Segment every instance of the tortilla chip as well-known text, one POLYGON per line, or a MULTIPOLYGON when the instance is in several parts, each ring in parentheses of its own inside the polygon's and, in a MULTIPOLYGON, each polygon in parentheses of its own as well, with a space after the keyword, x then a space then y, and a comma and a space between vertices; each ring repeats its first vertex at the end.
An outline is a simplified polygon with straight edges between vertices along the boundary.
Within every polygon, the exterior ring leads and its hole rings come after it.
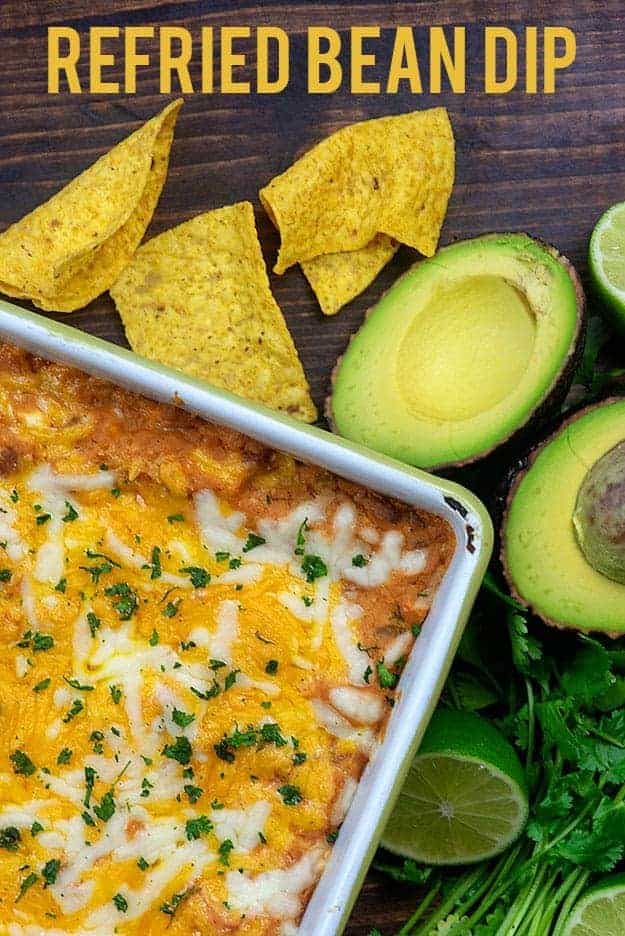
POLYGON ((12 296, 30 299, 43 310, 70 312, 84 306, 115 282, 140 243, 151 220, 165 181, 177 114, 182 104, 181 100, 174 102, 103 156, 48 201, 8 228, 0 237, 0 291, 12 296))
POLYGON ((399 247, 398 243, 384 234, 377 234, 369 244, 359 250, 325 255, 302 262, 301 267, 316 296, 323 313, 328 316, 336 314, 341 308, 365 290, 395 254, 399 247))
POLYGON ((323 140, 259 192, 262 203, 281 235, 281 244, 275 268, 275 273, 282 273, 292 265, 321 255, 358 250, 369 244, 377 233, 383 233, 429 257, 435 252, 454 178, 454 140, 450 121, 444 107, 361 122, 344 127, 323 140))
POLYGON ((252 203, 243 202, 199 215, 145 243, 110 291, 122 318, 130 346, 140 354, 238 394, 312 422, 317 415, 299 358, 283 317, 272 294, 256 230, 252 203))

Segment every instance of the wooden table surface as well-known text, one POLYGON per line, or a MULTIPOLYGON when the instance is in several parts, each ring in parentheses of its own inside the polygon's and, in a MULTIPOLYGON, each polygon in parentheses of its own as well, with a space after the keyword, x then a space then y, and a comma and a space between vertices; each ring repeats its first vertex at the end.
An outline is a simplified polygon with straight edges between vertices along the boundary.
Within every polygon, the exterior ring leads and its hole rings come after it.
MULTIPOLYGON (((258 204, 257 189, 320 137, 351 121, 440 104, 448 106, 457 139, 457 179, 441 243, 491 230, 525 230, 555 244, 585 273, 588 233, 605 206, 625 198, 625 38, 621 0, 563 0, 559 3, 464 0, 457 2, 239 2, 122 0, 0 1, 0 231, 49 196, 163 105, 156 69, 144 70, 135 96, 46 94, 46 30, 49 25, 73 25, 84 37, 90 25, 183 24, 197 37, 201 26, 278 24, 290 34, 293 64, 290 84, 283 94, 263 96, 189 95, 179 118, 168 180, 151 228, 154 234, 202 211, 243 199, 253 200, 266 259, 273 264, 278 238, 258 204), (382 26, 381 59, 388 59, 391 30, 394 26, 467 25, 470 60, 467 94, 350 95, 348 88, 332 95, 306 95, 303 36, 308 25, 328 25, 340 30, 367 23, 382 26), (525 25, 567 25, 577 34, 577 62, 559 76, 556 94, 488 96, 481 91, 482 29, 485 23, 507 25, 520 32, 525 25)), ((404 247, 369 290, 334 319, 324 319, 297 267, 282 277, 271 276, 272 287, 297 343, 317 404, 326 396, 332 365, 363 318, 364 311, 414 259, 404 247)), ((416 894, 374 872, 370 873, 347 930, 348 936, 365 936, 375 925, 387 936, 396 931, 415 906, 416 894)), ((85 309, 63 318, 75 326, 124 344, 122 326, 108 296, 102 296, 85 309)))

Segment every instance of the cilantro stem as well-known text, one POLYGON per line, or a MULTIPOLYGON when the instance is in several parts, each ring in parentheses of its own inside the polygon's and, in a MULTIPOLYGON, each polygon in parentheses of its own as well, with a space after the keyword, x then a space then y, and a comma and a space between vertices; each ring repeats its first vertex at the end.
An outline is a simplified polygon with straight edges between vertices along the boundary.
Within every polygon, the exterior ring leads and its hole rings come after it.
POLYGON ((521 891, 510 907, 504 919, 497 930, 497 934, 503 936, 514 936, 522 925, 527 910, 531 907, 537 892, 540 888, 548 868, 546 866, 536 870, 530 880, 521 891))
POLYGON ((534 692, 529 679, 525 678, 524 682, 526 687, 528 712, 528 733, 526 759, 525 769, 528 780, 533 761, 535 738, 534 692))
POLYGON ((439 879, 420 902, 416 910, 398 933, 397 936, 408 936, 415 925, 424 914, 430 905, 438 895, 440 888, 440 879, 439 879))
POLYGON ((405 933, 409 933, 413 936, 426 936, 427 933, 434 931, 436 926, 455 908, 457 902, 476 882, 483 873, 483 869, 481 866, 476 869, 462 875, 432 916, 416 930, 401 931, 401 936, 405 936, 405 933))
POLYGON ((499 883, 492 889, 488 896, 484 901, 473 913, 467 921, 467 926, 470 927, 478 922, 485 917, 488 911, 497 901, 507 888, 508 884, 507 875, 525 848, 523 843, 520 842, 510 850, 505 857, 503 864, 496 879, 499 883))
POLYGON ((552 936, 562 936, 565 924, 571 910, 590 875, 591 871, 585 870, 581 874, 568 896, 562 905, 553 930, 552 936))
POLYGON ((551 899, 543 909, 540 918, 540 923, 539 928, 536 932, 536 936, 548 936, 556 914, 563 901, 578 882, 581 876, 584 878, 584 883, 587 878, 589 873, 580 868, 576 868, 563 878, 564 879, 551 899))
POLYGON ((552 888, 560 874, 560 869, 556 868, 547 879, 540 891, 537 895, 525 919, 525 928, 520 932, 526 932, 527 936, 539 936, 543 918, 544 905, 551 892, 552 888))

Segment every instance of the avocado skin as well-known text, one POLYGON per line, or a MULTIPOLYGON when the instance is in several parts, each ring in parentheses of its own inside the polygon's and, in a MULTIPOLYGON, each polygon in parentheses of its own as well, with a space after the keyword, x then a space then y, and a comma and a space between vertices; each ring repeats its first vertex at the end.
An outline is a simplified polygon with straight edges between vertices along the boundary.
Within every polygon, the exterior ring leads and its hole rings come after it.
MULTIPOLYGON (((562 622, 546 616, 520 595, 516 588, 513 577, 506 560, 506 524, 513 499, 523 479, 538 457, 541 451, 572 424, 585 415, 604 406, 623 401, 623 396, 610 395, 592 403, 580 406, 568 414, 564 419, 552 420, 548 430, 544 432, 540 440, 513 461, 499 486, 491 507, 491 512, 496 532, 495 554, 498 567, 506 582, 511 595, 516 601, 549 626, 570 632, 571 627, 562 622)), ((623 637, 623 633, 600 631, 606 636, 614 639, 623 637)))
MULTIPOLYGON (((548 393, 522 426, 506 439, 487 450, 467 459, 446 462, 432 466, 429 470, 445 476, 455 469, 460 469, 489 457, 495 451, 507 461, 517 452, 527 447, 534 436, 542 431, 562 405, 568 393, 584 350, 587 326, 587 303, 581 280, 573 263, 553 246, 540 238, 526 232, 514 232, 532 239, 554 258, 567 272, 573 284, 576 298, 576 331, 570 351, 548 393)), ((331 431, 339 434, 332 411, 332 396, 337 375, 344 355, 337 359, 331 375, 331 389, 325 400, 324 412, 331 431)), ((430 258, 424 258, 419 260, 386 290, 365 314, 364 322, 383 296, 399 282, 410 274, 414 267, 430 258)), ((470 241, 480 237, 498 237, 510 235, 512 232, 496 232, 490 231, 466 240, 470 241)), ((350 336, 349 345, 360 328, 350 336)), ((455 245, 465 241, 453 241, 455 245)))

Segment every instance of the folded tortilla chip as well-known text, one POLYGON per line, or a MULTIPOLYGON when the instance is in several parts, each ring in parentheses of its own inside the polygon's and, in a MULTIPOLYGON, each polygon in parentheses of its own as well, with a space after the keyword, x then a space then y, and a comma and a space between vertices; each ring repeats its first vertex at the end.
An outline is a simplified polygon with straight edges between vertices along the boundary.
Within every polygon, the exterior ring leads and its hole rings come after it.
POLYGON ((454 139, 450 122, 445 108, 434 108, 400 115, 380 118, 346 126, 323 140, 259 192, 262 203, 280 233, 282 239, 274 272, 282 273, 292 265, 323 255, 365 248, 379 232, 430 256, 435 252, 454 178, 454 139))
POLYGON ((301 263, 301 268, 316 296, 323 313, 328 316, 336 314, 341 308, 365 290, 395 254, 399 247, 398 243, 384 234, 378 234, 364 248, 354 251, 323 255, 301 263))
POLYGON ((7 229, 0 237, 0 291, 15 297, 31 299, 37 306, 45 310, 69 312, 82 307, 108 288, 116 280, 135 252, 151 220, 165 181, 177 114, 182 104, 180 100, 174 102, 103 156, 49 200, 7 229))
POLYGON ((243 202, 204 213, 150 240, 142 246, 110 291, 122 318, 130 346, 140 354, 238 394, 289 413, 305 421, 315 421, 316 412, 299 358, 283 317, 272 294, 256 230, 252 203, 243 202))

